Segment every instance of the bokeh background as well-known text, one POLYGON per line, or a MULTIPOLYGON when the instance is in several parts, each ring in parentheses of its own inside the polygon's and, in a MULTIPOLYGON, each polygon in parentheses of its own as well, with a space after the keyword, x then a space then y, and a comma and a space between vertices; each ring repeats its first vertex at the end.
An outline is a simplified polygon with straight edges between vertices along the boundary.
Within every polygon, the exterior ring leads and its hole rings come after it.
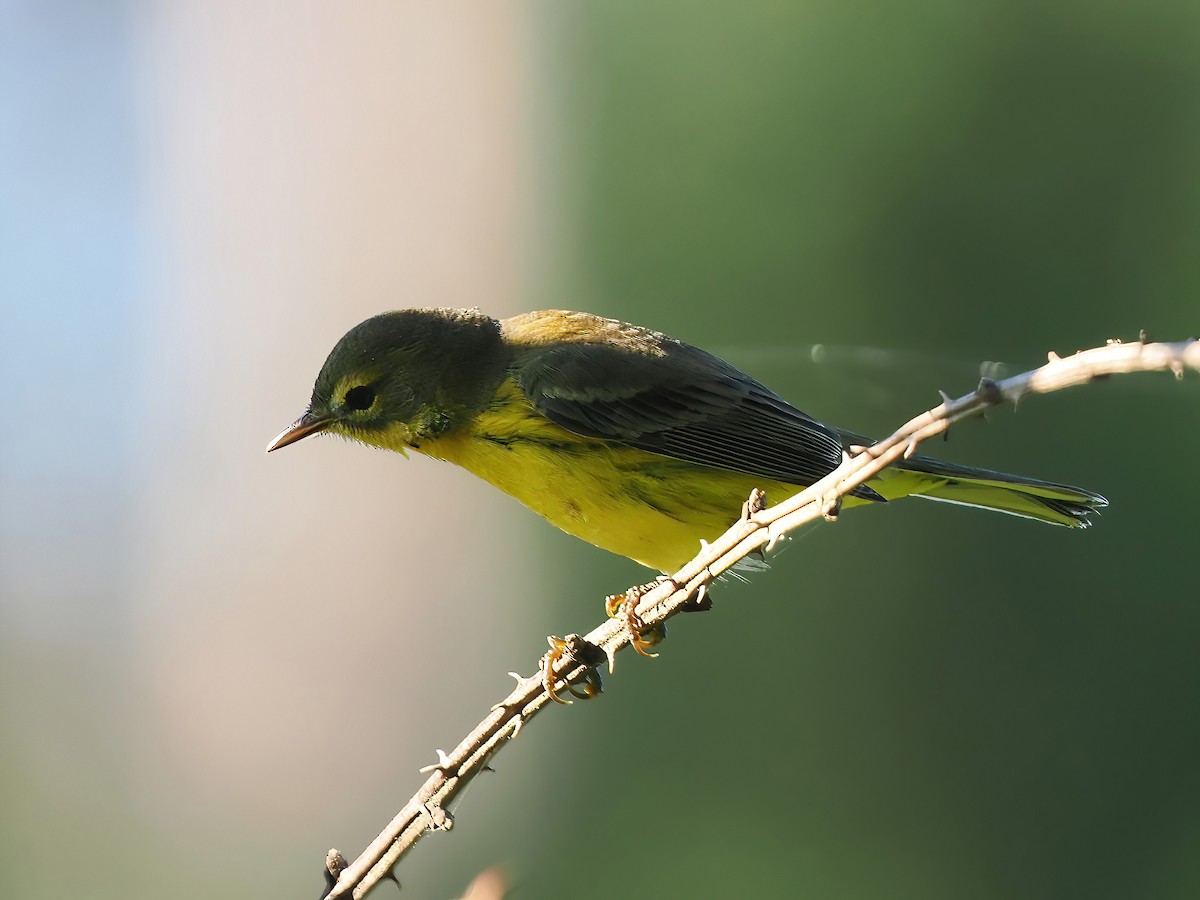
MULTIPOLYGON (((1181 338, 1200 329, 1200 8, 1194 2, 632 2, 111 2, 4 0, 0 5, 0 384, 0 861, 5 895, 27 898, 316 897, 326 848, 357 854, 421 780, 415 770, 458 739, 544 650, 543 634, 586 630, 601 617, 601 596, 645 577, 639 568, 560 534, 463 472, 324 439, 264 457, 264 443, 300 412, 322 357, 346 328, 376 311, 410 305, 477 305, 496 315, 550 306, 582 308, 651 325, 727 357, 819 417, 879 434, 1001 364, 1011 373, 1113 336, 1181 338)), ((516 896, 931 898, 1194 897, 1200 894, 1200 617, 1196 574, 1200 381, 1141 376, 1058 395, 957 428, 939 455, 1101 489, 1113 504, 1094 529, 1078 533, 916 501, 854 512, 805 533, 749 584, 722 585, 715 612, 677 622, 659 660, 624 659, 604 698, 539 718, 462 801, 453 834, 427 839, 398 873, 412 897, 456 897, 479 870, 501 864, 516 896)))

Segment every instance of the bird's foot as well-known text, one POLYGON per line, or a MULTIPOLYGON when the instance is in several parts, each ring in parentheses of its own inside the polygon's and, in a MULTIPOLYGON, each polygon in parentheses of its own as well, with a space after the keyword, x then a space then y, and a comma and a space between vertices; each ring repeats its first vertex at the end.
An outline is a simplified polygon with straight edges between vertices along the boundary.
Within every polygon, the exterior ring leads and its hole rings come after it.
POLYGON ((544 688, 551 699, 556 703, 569 704, 571 700, 562 698, 557 687, 556 668, 565 662, 568 669, 573 665, 585 666, 583 673, 575 677, 583 679, 579 686, 563 679, 569 693, 579 699, 591 699, 602 692, 602 681, 597 666, 607 658, 603 650, 575 633, 563 638, 548 636, 549 650, 542 658, 539 663, 544 688))
POLYGON ((751 492, 747 500, 743 503, 741 513, 741 520, 746 521, 752 518, 755 514, 764 510, 767 505, 767 498, 765 492, 755 487, 751 492))
POLYGON ((643 595, 669 578, 662 576, 652 582, 630 588, 622 594, 617 594, 607 597, 605 603, 606 612, 610 618, 617 618, 623 622, 631 638, 631 645, 640 655, 652 658, 659 654, 648 651, 666 637, 665 622, 646 627, 637 613, 637 606, 643 595))
POLYGON ((823 497, 822 501, 821 514, 826 521, 833 522, 837 521, 842 508, 842 497, 834 491, 830 491, 823 497))

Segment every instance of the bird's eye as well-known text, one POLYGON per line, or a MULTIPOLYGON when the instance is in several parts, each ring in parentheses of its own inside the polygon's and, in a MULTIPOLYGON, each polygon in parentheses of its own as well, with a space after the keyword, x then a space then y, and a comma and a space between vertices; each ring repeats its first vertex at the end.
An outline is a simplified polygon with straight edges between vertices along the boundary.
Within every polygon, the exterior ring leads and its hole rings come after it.
POLYGON ((376 392, 370 386, 360 385, 348 390, 343 401, 345 408, 354 411, 368 410, 376 400, 376 392))

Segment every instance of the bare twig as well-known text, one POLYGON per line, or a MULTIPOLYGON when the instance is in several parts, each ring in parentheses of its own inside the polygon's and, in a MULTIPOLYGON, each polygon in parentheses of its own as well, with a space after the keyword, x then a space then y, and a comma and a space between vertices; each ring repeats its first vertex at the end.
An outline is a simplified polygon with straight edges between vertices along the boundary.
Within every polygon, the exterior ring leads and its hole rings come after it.
MULTIPOLYGON (((647 627, 657 626, 703 596, 709 582, 754 551, 770 551, 785 534, 821 516, 835 518, 843 496, 901 458, 911 455, 920 442, 947 430, 950 425, 1008 401, 1014 404, 1027 395, 1052 392, 1109 375, 1136 372, 1169 371, 1181 378, 1186 368, 1200 371, 1200 343, 1195 338, 1175 343, 1152 343, 1143 338, 1128 344, 1117 341, 1061 359, 1052 352, 1045 366, 1001 381, 982 380, 974 392, 954 400, 943 395, 943 403, 911 420, 887 439, 848 455, 835 471, 787 500, 762 510, 751 501, 738 522, 676 573, 642 595, 634 613, 647 627)), ((467 783, 486 768, 489 760, 552 700, 541 671, 531 677, 517 677, 517 687, 449 754, 438 751, 439 763, 426 769, 431 775, 388 825, 353 863, 338 868, 328 898, 361 897, 382 879, 388 878, 399 859, 428 832, 450 830, 453 822, 446 808, 467 783)), ((610 672, 615 654, 630 643, 630 635, 622 620, 610 619, 582 638, 572 634, 566 641, 574 650, 553 667, 556 678, 566 685, 595 679, 594 666, 608 657, 610 672)))

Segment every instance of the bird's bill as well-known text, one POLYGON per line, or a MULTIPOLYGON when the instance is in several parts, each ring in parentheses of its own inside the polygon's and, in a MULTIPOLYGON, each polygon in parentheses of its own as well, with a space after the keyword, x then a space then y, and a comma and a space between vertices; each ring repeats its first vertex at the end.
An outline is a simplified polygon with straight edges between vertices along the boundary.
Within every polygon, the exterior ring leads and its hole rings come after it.
POLYGON ((332 419, 316 419, 305 413, 299 420, 276 436, 269 444, 266 449, 268 453, 291 444, 311 435, 322 431, 331 424, 332 419))

